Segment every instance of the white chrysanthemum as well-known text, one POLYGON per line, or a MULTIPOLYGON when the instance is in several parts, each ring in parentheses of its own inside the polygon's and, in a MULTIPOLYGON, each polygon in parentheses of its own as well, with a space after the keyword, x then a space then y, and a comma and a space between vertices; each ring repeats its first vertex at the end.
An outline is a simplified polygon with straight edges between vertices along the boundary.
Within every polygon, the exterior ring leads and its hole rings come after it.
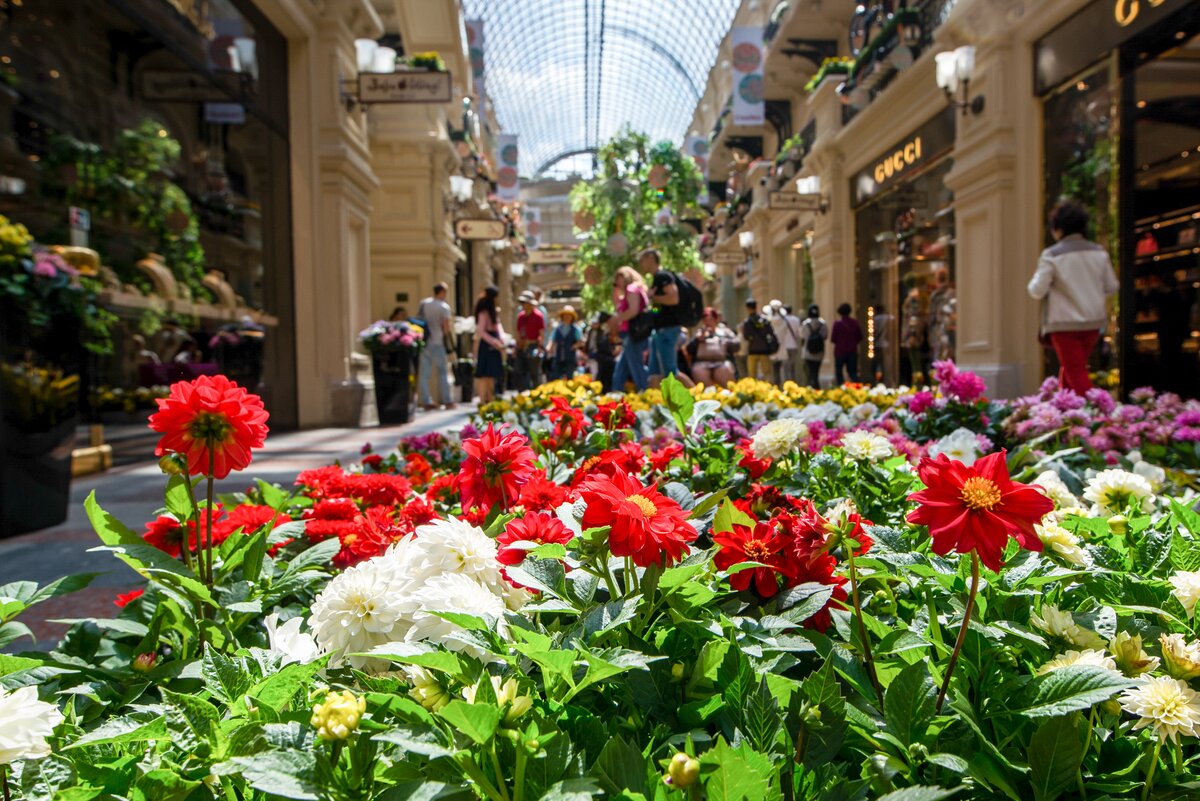
POLYGON ((874 433, 863 431, 852 431, 843 437, 842 446, 847 456, 853 459, 873 462, 882 461, 894 455, 894 450, 886 438, 874 433))
POLYGON ((981 454, 978 439, 975 434, 968 429, 960 427, 949 435, 928 445, 927 453, 930 458, 943 454, 950 459, 959 461, 968 466, 972 466, 981 454))
POLYGON ((402 556, 410 564, 427 575, 432 575, 444 572, 463 573, 470 577, 477 578, 484 573, 497 571, 497 544, 479 528, 457 518, 435 520, 417 528, 412 536, 404 539, 390 550, 394 556, 402 556))
POLYGON ((1173 574, 1169 580, 1172 587, 1172 594, 1178 599, 1185 609, 1189 617, 1194 615, 1197 602, 1200 598, 1200 572, 1179 571, 1173 574))
POLYGON ((303 621, 300 616, 294 617, 279 626, 279 612, 273 612, 264 619, 264 624, 267 631, 270 651, 280 656, 282 664, 298 663, 306 664, 314 661, 322 655, 322 651, 312 634, 301 630, 303 621))
POLYGON ((1084 499, 1093 503, 1100 514, 1112 515, 1124 512, 1130 504, 1145 511, 1150 511, 1154 492, 1149 481, 1145 477, 1123 470, 1114 468, 1101 471, 1089 480, 1083 495, 1084 499))
POLYGON ((848 413, 854 419, 860 422, 864 422, 873 418, 878 415, 879 409, 875 404, 870 402, 864 402, 849 409, 848 413))
POLYGON ((44 702, 39 699, 36 687, 26 686, 10 692, 0 689, 0 765, 6 765, 19 760, 40 758, 49 755, 51 750, 47 740, 53 733, 54 728, 63 722, 64 717, 56 705, 44 702))
POLYGON ((1156 493, 1166 481, 1166 473, 1163 468, 1143 460, 1139 460, 1133 464, 1133 473, 1146 479, 1156 493))
POLYGON ((1035 524, 1034 528, 1040 540, 1048 551, 1060 557, 1069 564, 1078 567, 1088 567, 1091 563, 1090 555, 1081 547, 1079 538, 1056 521, 1043 520, 1042 524, 1035 524))
MULTIPOLYGON (((828 425, 833 423, 843 417, 847 417, 842 406, 832 401, 828 401, 818 404, 810 405, 800 408, 797 418, 807 423, 822 422, 828 425)), ((850 427, 854 424, 851 423, 845 427, 850 427)))
POLYGON ((1153 727, 1161 742, 1170 739, 1175 742, 1179 733, 1188 736, 1200 736, 1200 695, 1183 682, 1170 677, 1161 676, 1143 678, 1137 687, 1125 691, 1119 700, 1123 710, 1140 718, 1133 728, 1138 729, 1153 727))
POLYGON ((798 419, 778 419, 768 423, 755 433, 752 440, 751 447, 755 457, 760 459, 765 458, 778 459, 796 450, 808 437, 808 426, 798 419))
POLYGON ((313 602, 309 624, 314 631, 316 641, 323 651, 334 654, 331 666, 344 660, 359 669, 370 663, 367 657, 349 655, 368 652, 378 646, 396 640, 397 627, 403 628, 416 609, 415 601, 398 581, 392 566, 386 558, 377 558, 353 566, 331 580, 313 602))
POLYGON ((1099 667, 1110 671, 1119 674, 1115 661, 1105 653, 1099 650, 1086 649, 1081 651, 1069 650, 1044 664, 1035 671, 1040 675, 1056 670, 1075 665, 1099 667))
POLYGON ((1072 508, 1079 507, 1080 501, 1070 490, 1057 472, 1052 470, 1047 470, 1038 475, 1031 484, 1041 488, 1044 492, 1055 504, 1058 509, 1072 508))
POLYGON ((481 659, 487 659, 489 652, 453 635, 463 631, 460 626, 432 613, 435 612, 451 612, 471 615, 495 622, 497 634, 504 638, 509 630, 503 616, 508 609, 504 599, 482 584, 463 574, 445 573, 431 580, 414 595, 420 610, 413 615, 412 625, 405 634, 404 639, 410 642, 424 642, 443 645, 449 649, 466 653, 481 659))
POLYGON ((1106 643, 1097 633, 1076 624, 1071 613, 1060 610, 1053 604, 1043 604, 1040 615, 1032 612, 1030 619, 1033 625, 1052 636, 1066 641, 1080 648, 1086 649, 1103 650, 1106 643))

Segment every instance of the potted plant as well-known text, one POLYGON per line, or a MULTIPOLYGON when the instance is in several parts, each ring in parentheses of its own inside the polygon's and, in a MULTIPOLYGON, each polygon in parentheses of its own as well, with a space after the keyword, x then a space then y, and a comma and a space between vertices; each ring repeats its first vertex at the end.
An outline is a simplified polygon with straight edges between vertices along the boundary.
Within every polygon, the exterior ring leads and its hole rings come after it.
POLYGON ((38 247, 25 227, 0 215, 0 368, 4 369, 0 389, 0 533, 13 534, 57 524, 67 517, 72 446, 79 415, 79 391, 88 353, 103 354, 112 351, 110 330, 116 316, 98 306, 99 279, 82 274, 57 254, 38 247))
POLYGON ((387 321, 379 320, 360 332, 360 340, 363 346, 371 355, 374 375, 376 400, 380 423, 384 425, 407 423, 410 417, 411 389, 415 360, 424 343, 424 331, 422 327, 410 321, 387 321))
POLYGON ((436 72, 444 72, 448 69, 444 60, 437 51, 430 51, 412 54, 405 59, 405 63, 408 68, 412 70, 422 70, 436 72))

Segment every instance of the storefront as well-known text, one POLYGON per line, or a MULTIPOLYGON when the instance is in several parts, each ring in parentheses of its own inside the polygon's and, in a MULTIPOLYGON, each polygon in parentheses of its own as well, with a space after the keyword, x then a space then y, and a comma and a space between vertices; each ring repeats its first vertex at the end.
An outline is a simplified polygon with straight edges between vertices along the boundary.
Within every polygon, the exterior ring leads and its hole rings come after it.
POLYGON ((945 177, 951 171, 955 131, 954 109, 946 109, 882 152, 851 179, 850 195, 854 200, 856 313, 866 337, 859 360, 873 369, 860 371, 863 379, 908 384, 927 376, 932 360, 955 358, 957 319, 954 212, 953 194, 945 187, 945 177))
POLYGON ((1062 197, 1073 197, 1091 209, 1096 240, 1108 246, 1121 279, 1120 302, 1092 365, 1099 370, 1118 366, 1125 391, 1145 385, 1193 396, 1200 394, 1200 235, 1200 6, 1188 0, 1096 0, 1035 44, 1035 90, 1044 107, 1044 207, 1047 211, 1062 197))

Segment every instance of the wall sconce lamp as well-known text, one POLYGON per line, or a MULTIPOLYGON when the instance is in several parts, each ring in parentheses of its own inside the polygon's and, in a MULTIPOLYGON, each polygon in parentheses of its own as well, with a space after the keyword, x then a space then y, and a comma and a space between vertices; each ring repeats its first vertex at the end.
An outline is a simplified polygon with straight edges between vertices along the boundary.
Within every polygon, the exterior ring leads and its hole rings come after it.
POLYGON ((705 262, 703 266, 703 272, 706 277, 711 280, 715 277, 718 271, 718 265, 713 262, 705 262))
POLYGON ((974 76, 975 68, 975 46, 963 46, 951 51, 939 53, 935 55, 937 85, 942 89, 952 106, 962 109, 964 117, 969 113, 976 115, 982 114, 985 104, 984 95, 977 95, 969 100, 969 85, 974 76))
POLYGON ((513 278, 520 278, 526 273, 526 263, 515 262, 510 265, 510 273, 513 278))
POLYGON ((795 189, 798 194, 805 196, 805 201, 811 205, 806 206, 807 210, 815 211, 819 214, 823 215, 828 212, 830 205, 828 197, 821 192, 821 182, 819 176, 806 176, 795 180, 795 189))
MULTIPOLYGON (((393 74, 396 70, 397 51, 393 48, 381 46, 377 41, 370 39, 355 39, 355 46, 357 73, 393 74)), ((357 96, 357 80, 342 80, 341 85, 342 100, 348 112, 356 106, 365 106, 357 96)))
POLYGON ((752 230, 739 231, 738 238, 739 244, 745 256, 749 259, 757 258, 758 253, 754 250, 756 242, 756 233, 752 230))
POLYGON ((458 203, 462 204, 467 202, 473 197, 474 191, 474 181, 470 178, 459 175, 451 175, 449 178, 451 194, 458 203))

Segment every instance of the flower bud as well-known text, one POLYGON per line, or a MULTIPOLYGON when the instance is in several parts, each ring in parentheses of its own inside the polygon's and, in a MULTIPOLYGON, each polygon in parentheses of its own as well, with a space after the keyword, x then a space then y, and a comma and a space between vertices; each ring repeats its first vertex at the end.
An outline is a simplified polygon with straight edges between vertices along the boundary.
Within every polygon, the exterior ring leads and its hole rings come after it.
POLYGON ((365 699, 356 697, 351 691, 330 692, 323 702, 314 707, 311 722, 320 738, 328 741, 345 740, 356 730, 365 711, 365 699))
POLYGON ((684 677, 685 667, 682 662, 674 662, 671 667, 671 679, 676 682, 680 681, 684 677))
POLYGON ((1108 518, 1107 523, 1110 531, 1117 536, 1125 536, 1128 532, 1128 519, 1123 515, 1118 514, 1108 518))
POLYGON ((540 742, 536 739, 530 739, 524 742, 525 749, 531 754, 537 754, 541 747, 540 742))
POLYGON ((158 463, 161 471, 167 475, 184 474, 186 469, 186 458, 178 454, 170 453, 161 457, 158 463))
POLYGON ((148 673, 154 668, 157 658, 157 654, 153 652, 149 652, 140 654, 134 659, 131 666, 134 671, 142 673, 148 673))
POLYGON ((432 673, 422 667, 411 667, 406 670, 412 686, 407 695, 430 712, 436 712, 448 704, 451 698, 432 673))
POLYGON ((1115 716, 1120 715, 1122 711, 1120 703, 1114 699, 1110 699, 1098 705, 1102 712, 1115 716))
POLYGON ((1143 641, 1140 635, 1131 636, 1128 632, 1120 632, 1109 644, 1109 649, 1118 667, 1126 676, 1135 677, 1153 670, 1159 665, 1160 660, 1156 657, 1150 656, 1143 648, 1143 641))
POLYGON ((678 789, 685 789, 693 785, 699 777, 700 766, 697 760, 682 752, 678 752, 673 757, 668 767, 666 783, 678 789))
POLYGON ((1160 643, 1162 650, 1164 666, 1167 672, 1173 677, 1182 681, 1189 681, 1200 676, 1200 641, 1185 642, 1181 634, 1160 635, 1160 643))

